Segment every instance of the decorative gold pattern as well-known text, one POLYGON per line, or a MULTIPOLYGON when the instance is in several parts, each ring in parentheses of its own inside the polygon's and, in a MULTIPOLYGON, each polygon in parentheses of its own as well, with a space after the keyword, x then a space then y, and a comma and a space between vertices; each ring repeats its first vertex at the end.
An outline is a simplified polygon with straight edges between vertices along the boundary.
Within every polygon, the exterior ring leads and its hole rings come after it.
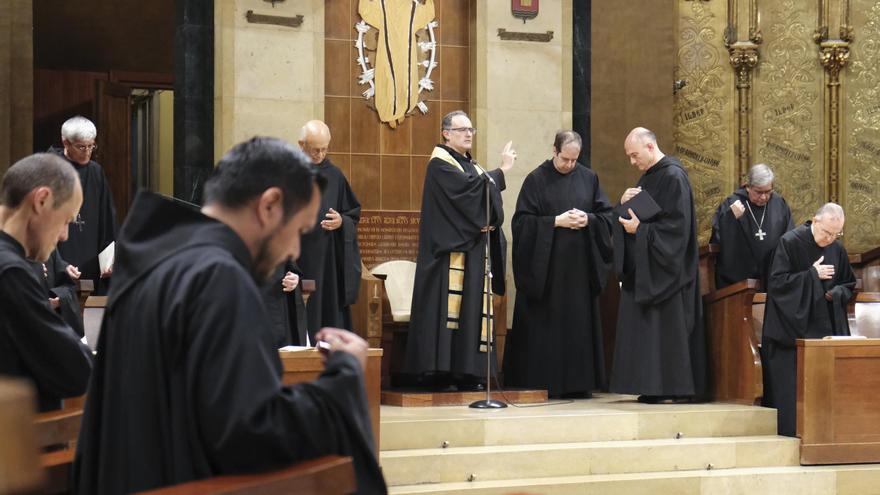
POLYGON ((859 15, 851 21, 859 34, 858 41, 851 46, 849 72, 847 76, 847 96, 842 105, 848 131, 844 139, 845 153, 841 176, 846 178, 841 185, 847 216, 845 241, 849 252, 860 252, 880 245, 880 5, 873 0, 856 1, 855 10, 859 15))
POLYGON ((707 243, 711 228, 711 219, 717 204, 732 191, 729 139, 731 130, 727 113, 728 104, 733 98, 733 84, 731 71, 725 70, 722 34, 725 30, 727 6, 721 2, 692 2, 682 1, 679 5, 679 40, 676 72, 674 78, 686 80, 688 86, 676 93, 674 103, 674 130, 675 148, 671 153, 681 159, 689 173, 694 192, 700 243, 707 243))
POLYGON ((751 131, 751 100, 752 74, 759 61, 758 45, 751 41, 746 42, 737 42, 729 46, 730 62, 734 69, 736 76, 737 99, 736 104, 736 124, 738 131, 738 138, 736 146, 737 152, 737 176, 742 177, 747 171, 750 165, 751 157, 750 135, 751 131))
POLYGON ((822 134, 821 67, 817 62, 815 52, 811 42, 812 32, 809 26, 817 17, 817 13, 808 11, 810 3, 799 0, 782 0, 767 12, 769 19, 762 56, 758 67, 755 85, 756 109, 756 131, 759 136, 754 161, 768 163, 774 170, 777 177, 775 187, 785 198, 791 207, 795 223, 800 223, 810 217, 817 207, 825 201, 824 167, 820 144, 822 134))
POLYGON ((826 133, 827 146, 826 151, 827 177, 827 189, 830 201, 839 202, 839 168, 840 112, 840 72, 846 65, 849 59, 849 43, 842 40, 825 40, 820 45, 820 60, 827 74, 826 94, 828 103, 825 109, 826 133))

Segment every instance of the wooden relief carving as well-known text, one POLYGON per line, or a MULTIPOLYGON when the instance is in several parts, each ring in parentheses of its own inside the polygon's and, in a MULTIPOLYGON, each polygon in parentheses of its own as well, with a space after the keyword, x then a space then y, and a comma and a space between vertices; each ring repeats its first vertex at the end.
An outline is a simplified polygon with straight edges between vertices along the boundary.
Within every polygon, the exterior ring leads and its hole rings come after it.
POLYGON ((823 93, 823 69, 819 63, 813 38, 813 25, 817 17, 815 3, 798 0, 783 0, 771 7, 763 25, 764 45, 755 83, 755 128, 757 132, 757 148, 754 161, 766 163, 775 171, 777 178, 775 187, 785 198, 792 210, 794 220, 796 224, 808 219, 825 200, 825 187, 822 142, 823 109, 821 97, 823 93))
POLYGON ((674 79, 687 81, 686 86, 676 93, 674 103, 674 128, 675 148, 667 151, 681 159, 688 171, 694 192, 694 201, 697 212, 699 239, 701 243, 707 242, 711 231, 711 218, 720 201, 733 191, 731 168, 731 126, 729 114, 730 104, 733 98, 733 76, 728 67, 728 58, 722 38, 725 27, 725 5, 721 2, 692 2, 682 1, 679 5, 679 35, 676 73, 674 79))
POLYGON ((850 63, 846 80, 846 96, 843 102, 845 130, 841 143, 844 160, 842 187, 844 191, 844 205, 847 215, 845 241, 849 252, 859 252, 880 245, 880 5, 873 0, 855 1, 853 11, 857 14, 853 21, 856 37, 850 47, 850 63))
POLYGON ((366 99, 374 98, 374 105, 381 121, 394 128, 418 108, 423 114, 428 112, 426 103, 419 98, 422 90, 433 91, 433 82, 430 78, 431 72, 437 65, 437 41, 433 32, 436 27, 434 0, 360 0, 357 11, 363 20, 354 25, 359 35, 355 45, 358 50, 358 62, 362 70, 358 84, 369 85, 363 94, 366 99), (369 56, 365 53, 370 53, 374 59, 370 68, 369 56), (372 30, 376 32, 368 40, 366 35, 372 30), (369 50, 368 45, 375 46, 375 50, 369 50))

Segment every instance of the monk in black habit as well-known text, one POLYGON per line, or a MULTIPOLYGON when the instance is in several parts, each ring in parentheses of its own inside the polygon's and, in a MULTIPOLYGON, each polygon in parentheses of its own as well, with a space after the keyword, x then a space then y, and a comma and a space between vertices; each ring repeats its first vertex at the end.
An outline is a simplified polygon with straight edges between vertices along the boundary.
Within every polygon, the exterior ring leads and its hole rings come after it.
POLYGON ((597 299, 605 284, 613 259, 611 240, 611 206, 594 172, 577 162, 582 147, 580 135, 572 131, 560 131, 555 138, 552 157, 529 174, 522 185, 512 223, 513 239, 513 269, 517 290, 512 329, 507 338, 504 361, 505 385, 546 389, 551 396, 567 398, 582 398, 591 396, 591 391, 605 386, 602 334, 597 299))
POLYGON ((687 174, 678 159, 664 155, 658 147, 654 133, 644 128, 636 128, 626 137, 625 150, 631 164, 643 172, 635 188, 628 188, 621 197, 622 207, 639 192, 646 191, 660 208, 661 212, 652 218, 640 219, 629 207, 628 218, 620 217, 614 233, 615 265, 621 285, 616 341, 610 389, 614 393, 641 394, 639 401, 651 403, 672 400, 688 400, 701 397, 707 392, 706 363, 706 346, 699 286, 698 263, 698 245, 693 197, 687 174))
POLYGON ((105 295, 109 286, 108 279, 112 273, 112 266, 102 272, 99 265, 98 256, 116 237, 116 213, 111 190, 101 165, 90 158, 97 147, 95 143, 97 132, 93 123, 84 117, 76 116, 69 119, 62 125, 61 133, 63 149, 50 148, 50 152, 55 153, 67 160, 79 175, 83 191, 83 204, 76 219, 71 226, 69 238, 58 245, 58 251, 62 258, 79 269, 83 279, 93 280, 95 285, 95 295, 105 295))
POLYGON ((315 292, 310 296, 307 307, 309 337, 313 341, 318 330, 325 326, 352 329, 350 306, 357 300, 361 274, 361 259, 357 238, 357 227, 360 217, 360 205, 344 174, 327 157, 331 137, 329 129, 324 122, 314 120, 306 123, 301 130, 299 145, 309 157, 327 183, 318 214, 319 227, 302 237, 302 256, 298 262, 304 278, 315 280, 315 292))
POLYGON ((813 219, 783 235, 775 251, 769 273, 762 339, 762 351, 764 378, 763 406, 777 408, 778 434, 789 436, 796 436, 796 338, 820 338, 830 335, 850 335, 846 309, 856 282, 845 248, 837 239, 842 235, 845 218, 843 210, 838 204, 828 203, 819 209, 813 219))
POLYGON ((307 340, 307 333, 306 310, 302 290, 300 285, 301 271, 294 261, 288 260, 285 264, 281 265, 263 288, 264 300, 278 348, 290 345, 305 346, 311 342, 307 340))
POLYGON ((222 474, 266 471, 324 455, 353 456, 359 493, 385 493, 385 486, 375 455, 363 377, 367 343, 349 331, 326 328, 315 337, 330 344, 324 372, 315 381, 291 386, 282 385, 282 366, 258 285, 286 259, 298 257, 301 233, 315 226, 322 182, 306 156, 293 146, 274 138, 255 138, 232 148, 220 161, 205 186, 205 205, 200 213, 148 192, 139 193, 119 236, 116 267, 98 345, 95 372, 89 389, 74 469, 77 493, 99 494, 136 492, 222 474))
POLYGON ((503 149, 500 168, 486 172, 469 156, 475 131, 468 116, 463 111, 454 111, 443 117, 441 132, 444 143, 436 146, 427 167, 423 191, 418 251, 405 365, 405 372, 424 377, 423 383, 443 388, 479 389, 486 376, 486 352, 495 351, 488 349, 488 317, 492 311, 486 300, 485 290, 491 290, 496 294, 504 294, 505 241, 502 231, 503 213, 501 193, 505 188, 505 173, 512 169, 516 154, 510 141, 503 149), (487 231, 490 235, 492 283, 491 288, 485 286, 485 272, 487 231), (490 197, 488 223, 486 192, 488 186, 490 197))
POLYGON ((773 250, 784 233, 794 228, 790 209, 783 197, 774 191, 774 174, 766 164, 759 164, 750 168, 745 185, 738 189, 720 204, 713 218, 710 242, 719 245, 720 251, 716 259, 715 276, 716 290, 746 279, 757 279, 761 281, 762 290, 766 291, 766 279, 773 250))
POLYGON ((77 175, 64 160, 50 154, 37 154, 22 159, 9 168, 0 187, 0 374, 29 379, 37 389, 40 411, 59 409, 63 398, 79 396, 85 393, 91 371, 92 355, 73 330, 50 305, 43 275, 36 276, 32 260, 45 261, 54 250, 57 243, 67 237, 68 223, 74 219, 82 201, 82 191, 77 175))

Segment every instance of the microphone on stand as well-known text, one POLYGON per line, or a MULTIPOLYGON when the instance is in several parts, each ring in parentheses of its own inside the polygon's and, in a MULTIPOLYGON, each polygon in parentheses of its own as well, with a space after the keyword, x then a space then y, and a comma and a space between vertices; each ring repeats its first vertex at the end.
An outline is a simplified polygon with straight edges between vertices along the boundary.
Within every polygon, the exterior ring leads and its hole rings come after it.
MULTIPOLYGON (((506 403, 491 398, 491 361, 493 353, 494 337, 494 314, 492 286, 491 255, 490 243, 492 228, 487 228, 485 232, 484 282, 485 294, 485 304, 487 315, 486 380, 486 398, 472 403, 467 407, 482 409, 498 409, 507 407, 506 403)), ((490 184, 495 184, 495 180, 484 171, 485 194, 486 204, 486 226, 491 226, 490 184)), ((471 158, 471 163, 476 167, 480 166, 471 158)))

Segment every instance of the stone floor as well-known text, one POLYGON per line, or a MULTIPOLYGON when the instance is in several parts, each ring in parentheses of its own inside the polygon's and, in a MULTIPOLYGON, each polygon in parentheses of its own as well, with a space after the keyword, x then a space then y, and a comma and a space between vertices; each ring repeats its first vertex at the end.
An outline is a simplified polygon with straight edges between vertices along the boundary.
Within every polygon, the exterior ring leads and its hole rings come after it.
POLYGON ((666 494, 880 494, 880 465, 807 467, 798 466, 799 440, 775 435, 775 411, 767 408, 717 403, 708 404, 650 405, 637 403, 634 396, 603 394, 589 400, 564 401, 495 410, 478 410, 461 407, 406 408, 381 406, 381 462, 392 494, 428 493, 435 494, 470 493, 598 494, 651 493, 666 494))

